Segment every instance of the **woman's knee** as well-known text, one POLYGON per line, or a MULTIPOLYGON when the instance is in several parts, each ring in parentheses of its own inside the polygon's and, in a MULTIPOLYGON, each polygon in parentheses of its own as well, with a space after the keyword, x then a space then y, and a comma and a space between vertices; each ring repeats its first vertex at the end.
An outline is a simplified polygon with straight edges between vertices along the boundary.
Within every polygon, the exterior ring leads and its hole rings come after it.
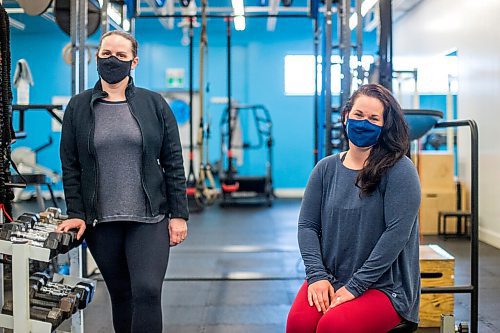
POLYGON ((107 281, 105 280, 108 291, 110 295, 111 300, 113 303, 129 301, 132 299, 132 292, 130 282, 129 280, 124 278, 125 279, 114 279, 111 281, 107 281))
POLYGON ((158 304, 161 300, 162 284, 158 285, 149 281, 144 281, 133 284, 133 299, 136 301, 145 301, 149 303, 153 303, 158 302, 158 304))

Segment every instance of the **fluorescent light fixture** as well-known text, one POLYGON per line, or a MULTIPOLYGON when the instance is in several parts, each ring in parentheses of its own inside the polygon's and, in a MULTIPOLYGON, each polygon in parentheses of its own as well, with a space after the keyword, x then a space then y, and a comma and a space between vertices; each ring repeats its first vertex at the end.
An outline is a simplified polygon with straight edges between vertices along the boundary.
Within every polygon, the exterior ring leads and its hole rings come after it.
POLYGON ((113 7, 109 7, 107 13, 108 17, 110 18, 119 25, 121 25, 122 21, 121 14, 113 7))
POLYGON ((9 22, 10 26, 19 30, 24 31, 26 27, 26 25, 24 23, 12 18, 9 18, 9 22))
POLYGON ((234 22, 235 28, 237 31, 241 31, 245 30, 246 26, 245 16, 239 15, 234 17, 234 22))
POLYGON ((246 24, 244 15, 245 13, 243 0, 231 0, 234 14, 235 15, 234 20, 235 29, 238 31, 242 31, 245 30, 246 24))
POLYGON ((99 3, 101 8, 103 7, 103 2, 105 1, 101 0, 98 0, 99 3))
MULTIPOLYGON (((375 5, 378 1, 379 0, 364 0, 361 6, 361 14, 363 18, 375 5)), ((357 25, 358 21, 358 17, 357 13, 353 13, 350 18, 349 21, 349 26, 352 31, 357 25)))
POLYGON ((244 15, 244 7, 243 0, 232 0, 232 5, 234 13, 236 16, 240 16, 244 15))
POLYGON ((131 26, 130 24, 130 20, 126 18, 124 18, 123 23, 123 29, 126 31, 130 31, 131 26))

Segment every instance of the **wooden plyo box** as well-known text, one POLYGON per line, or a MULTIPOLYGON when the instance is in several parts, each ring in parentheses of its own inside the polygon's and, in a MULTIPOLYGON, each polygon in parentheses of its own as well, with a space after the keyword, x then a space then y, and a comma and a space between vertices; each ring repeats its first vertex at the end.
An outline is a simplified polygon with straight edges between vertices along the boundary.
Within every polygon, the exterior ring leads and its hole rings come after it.
MULTIPOLYGON (((454 271, 455 261, 454 257, 449 254, 437 245, 420 245, 420 252, 421 287, 427 287, 440 286, 445 287, 454 285, 454 271)), ((454 310, 454 294, 422 294, 420 305, 420 320, 419 327, 440 327, 441 314, 453 314, 454 310)))
MULTIPOLYGON (((422 193, 421 204, 419 213, 420 233, 424 235, 438 235, 438 215, 439 211, 455 211, 457 206, 456 190, 451 190, 429 191, 422 188, 422 193)), ((448 223, 446 232, 451 233, 456 231, 456 223, 448 223)))
POLYGON ((419 175, 422 189, 429 190, 455 190, 454 175, 454 155, 446 152, 437 152, 423 152, 419 154, 417 168, 419 175))

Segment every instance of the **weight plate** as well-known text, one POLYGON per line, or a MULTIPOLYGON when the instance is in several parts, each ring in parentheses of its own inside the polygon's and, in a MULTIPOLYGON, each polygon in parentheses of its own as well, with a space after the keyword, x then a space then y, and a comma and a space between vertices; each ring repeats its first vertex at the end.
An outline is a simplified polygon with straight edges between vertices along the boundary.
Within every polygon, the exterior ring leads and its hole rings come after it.
MULTIPOLYGON (((70 35, 71 28, 70 21, 70 0, 56 0, 54 9, 54 13, 56 22, 61 29, 68 35, 70 35)), ((88 29, 87 36, 90 36, 95 33, 98 29, 100 25, 101 21, 101 10, 99 6, 94 1, 90 0, 88 2, 88 29)))
POLYGON ((52 0, 17 0, 19 4, 24 10, 25 13, 32 16, 37 16, 43 14, 50 6, 52 2, 52 0))

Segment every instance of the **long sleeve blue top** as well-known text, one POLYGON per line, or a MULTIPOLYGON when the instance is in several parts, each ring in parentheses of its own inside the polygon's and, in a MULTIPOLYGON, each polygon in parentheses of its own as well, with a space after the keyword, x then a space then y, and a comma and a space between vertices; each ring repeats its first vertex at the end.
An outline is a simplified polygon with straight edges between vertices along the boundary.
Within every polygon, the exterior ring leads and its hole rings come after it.
POLYGON ((360 195, 360 190, 355 184, 358 171, 346 168, 338 154, 323 159, 316 166, 310 176, 302 202, 298 226, 298 236, 299 246, 306 270, 306 277, 309 284, 322 280, 328 280, 336 290, 344 285, 356 298, 369 289, 377 289, 385 293, 390 299, 395 309, 401 317, 412 322, 418 322, 420 285, 418 223, 418 212, 421 198, 419 178, 412 162, 406 156, 401 159, 384 174, 377 189, 369 195, 360 195))

